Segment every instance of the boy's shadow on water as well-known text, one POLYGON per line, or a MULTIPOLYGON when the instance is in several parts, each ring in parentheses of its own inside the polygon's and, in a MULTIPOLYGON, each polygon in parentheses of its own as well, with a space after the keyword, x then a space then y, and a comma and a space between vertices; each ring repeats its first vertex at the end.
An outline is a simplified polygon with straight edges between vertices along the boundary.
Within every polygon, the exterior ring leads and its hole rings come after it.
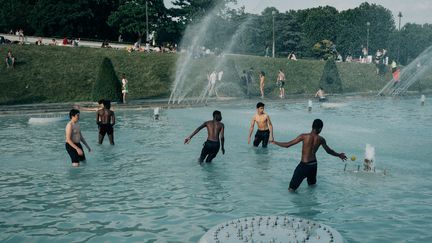
POLYGON ((203 170, 205 174, 205 178, 204 185, 207 189, 208 191, 212 191, 222 193, 227 193, 226 189, 222 186, 221 181, 225 181, 227 180, 227 176, 226 174, 221 172, 221 168, 215 168, 218 167, 213 164, 214 162, 209 163, 203 162, 201 165, 203 170))
POLYGON ((234 206, 231 202, 231 193, 229 185, 223 185, 229 180, 229 176, 227 176, 225 171, 221 170, 222 168, 211 163, 205 163, 202 165, 202 173, 204 173, 202 178, 203 182, 202 183, 205 189, 200 192, 200 199, 197 203, 201 205, 202 209, 207 212, 213 214, 224 214, 228 213, 232 211, 234 206))
POLYGON ((256 147, 252 147, 252 149, 256 156, 254 156, 254 157, 256 161, 256 167, 259 169, 264 171, 269 170, 269 166, 271 158, 271 153, 269 150, 269 148, 256 147))
POLYGON ((322 211, 318 209, 322 206, 321 205, 318 201, 317 197, 316 196, 316 189, 314 185, 313 187, 309 187, 305 190, 301 190, 301 192, 289 193, 293 195, 291 195, 290 200, 293 204, 293 208, 299 210, 296 212, 292 212, 288 214, 298 217, 314 220, 314 218, 322 212, 322 211))

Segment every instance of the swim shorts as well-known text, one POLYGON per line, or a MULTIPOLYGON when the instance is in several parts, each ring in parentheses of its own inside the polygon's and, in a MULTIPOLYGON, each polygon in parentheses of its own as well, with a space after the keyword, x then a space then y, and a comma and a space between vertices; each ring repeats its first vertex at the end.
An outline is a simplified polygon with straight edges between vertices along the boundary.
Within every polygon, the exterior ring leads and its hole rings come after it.
POLYGON ((283 88, 283 87, 285 83, 284 81, 280 80, 278 80, 277 83, 278 88, 283 88))
POLYGON ((199 161, 202 162, 206 157, 206 162, 211 162, 216 156, 219 150, 220 146, 220 142, 218 141, 213 141, 207 140, 203 145, 203 149, 202 149, 199 161))
POLYGON ((100 135, 105 136, 106 133, 108 133, 108 135, 112 135, 113 133, 113 128, 112 124, 99 124, 99 133, 100 135))
POLYGON ((257 130, 253 144, 256 148, 262 141, 262 147, 266 148, 269 140, 270 131, 268 130, 257 130))
POLYGON ((327 98, 325 97, 319 97, 319 102, 323 102, 327 101, 327 98))
POLYGON ((306 162, 300 162, 297 166, 292 177, 289 187, 293 190, 296 190, 300 185, 304 179, 305 178, 307 178, 308 185, 312 185, 316 184, 317 166, 317 162, 316 160, 305 163, 306 162))
POLYGON ((65 143, 65 146, 68 153, 71 158, 71 162, 74 163, 86 160, 85 156, 84 151, 81 144, 79 143, 73 143, 77 146, 83 151, 83 155, 82 156, 78 155, 78 152, 71 146, 67 143, 65 143))

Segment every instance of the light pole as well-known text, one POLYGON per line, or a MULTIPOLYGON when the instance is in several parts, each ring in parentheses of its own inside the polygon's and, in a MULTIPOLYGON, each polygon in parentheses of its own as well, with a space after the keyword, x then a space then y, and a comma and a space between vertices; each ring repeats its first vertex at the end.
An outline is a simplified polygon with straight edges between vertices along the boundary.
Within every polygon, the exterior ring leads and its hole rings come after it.
POLYGON ((273 37, 272 52, 272 57, 275 58, 275 17, 276 11, 272 11, 273 23, 273 37))
POLYGON ((146 12, 146 43, 149 42, 149 36, 148 21, 148 1, 145 2, 146 12))
POLYGON ((366 47, 367 55, 369 55, 369 32, 370 22, 368 22, 366 23, 367 27, 367 40, 366 47))
POLYGON ((403 17, 401 12, 398 13, 399 21, 399 26, 398 31, 399 29, 398 36, 398 48, 397 57, 397 61, 399 64, 400 52, 400 43, 401 35, 400 31, 401 25, 401 18, 403 17))

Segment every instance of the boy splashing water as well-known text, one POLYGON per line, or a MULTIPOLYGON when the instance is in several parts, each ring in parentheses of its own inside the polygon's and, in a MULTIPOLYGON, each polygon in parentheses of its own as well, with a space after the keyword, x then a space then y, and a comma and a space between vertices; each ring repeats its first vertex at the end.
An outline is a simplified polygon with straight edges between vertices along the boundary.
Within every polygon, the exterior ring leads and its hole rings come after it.
POLYGON ((206 121, 200 126, 188 137, 184 139, 184 144, 188 144, 194 135, 198 133, 198 132, 206 126, 208 134, 207 141, 204 143, 199 160, 200 165, 204 160, 209 163, 215 158, 218 152, 220 147, 221 147, 223 155, 225 153, 224 144, 224 124, 221 122, 222 118, 221 112, 216 109, 213 113, 213 120, 206 121))

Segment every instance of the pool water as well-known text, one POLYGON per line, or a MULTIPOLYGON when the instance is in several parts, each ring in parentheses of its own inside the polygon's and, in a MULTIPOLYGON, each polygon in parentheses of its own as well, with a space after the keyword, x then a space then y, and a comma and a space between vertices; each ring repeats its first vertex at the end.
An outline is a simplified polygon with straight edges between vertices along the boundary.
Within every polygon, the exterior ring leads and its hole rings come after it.
POLYGON ((248 131, 257 100, 226 101, 203 107, 161 110, 160 121, 153 121, 153 110, 116 110, 117 124, 115 128, 115 146, 110 146, 106 137, 103 145, 97 145, 97 128, 94 113, 82 113, 80 122, 83 134, 93 150, 90 154, 86 149, 87 162, 78 168, 72 168, 69 157, 64 148, 64 122, 41 125, 28 125, 29 116, 0 116, 0 152, 1 156, 0 185, 0 242, 104 242, 197 242, 208 229, 219 223, 238 218, 260 215, 289 215, 321 222, 335 229, 349 242, 432 242, 431 224, 432 220, 432 182, 430 178, 432 169, 432 105, 420 106, 419 98, 407 97, 399 99, 383 98, 339 97, 331 102, 343 102, 344 106, 331 109, 321 107, 314 102, 312 112, 307 112, 307 100, 263 100, 274 126, 275 140, 289 141, 301 133, 310 131, 312 122, 317 117, 324 121, 322 136, 326 138, 328 145, 336 151, 357 156, 357 161, 346 161, 348 171, 344 172, 345 162, 326 154, 322 148, 318 152, 318 181, 316 187, 308 187, 305 180, 296 193, 288 193, 287 188, 293 172, 300 159, 301 144, 287 149, 271 145, 266 149, 254 148, 247 144, 248 131), (206 137, 205 129, 196 135, 188 145, 183 144, 184 139, 205 120, 210 120, 214 109, 221 110, 225 127, 226 155, 218 154, 211 164, 198 165, 197 160, 206 137), (376 173, 354 172, 362 163, 367 143, 375 148, 376 173))

